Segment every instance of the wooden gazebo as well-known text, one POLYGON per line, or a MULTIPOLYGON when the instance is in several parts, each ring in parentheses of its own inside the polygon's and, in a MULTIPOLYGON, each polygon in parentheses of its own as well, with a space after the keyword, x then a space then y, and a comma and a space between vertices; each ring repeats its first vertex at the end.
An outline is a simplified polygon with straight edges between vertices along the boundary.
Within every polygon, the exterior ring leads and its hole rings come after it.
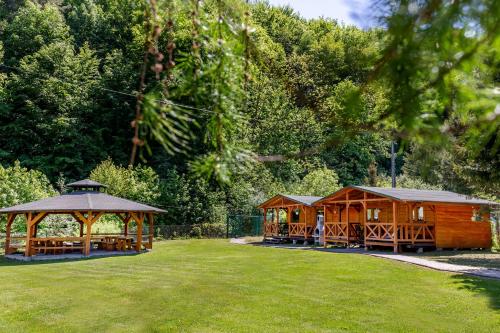
POLYGON ((130 250, 141 251, 143 247, 152 249, 154 215, 165 211, 151 206, 106 194, 102 191, 106 186, 94 181, 86 179, 66 185, 73 191, 61 195, 1 209, 0 214, 7 214, 5 250, 6 255, 16 252, 18 248, 12 245, 11 229, 15 218, 19 216, 24 216, 26 220, 26 232, 24 250, 24 257, 30 257, 39 253, 50 254, 79 251, 85 256, 89 256, 93 245, 97 244, 101 249, 118 250, 130 250), (79 237, 37 237, 38 226, 43 219, 52 214, 64 214, 71 215, 80 226, 79 237), (112 214, 118 216, 124 224, 123 235, 105 236, 92 234, 92 226, 105 214, 112 214), (143 226, 146 220, 149 225, 149 233, 148 242, 143 242, 143 226), (136 235, 130 235, 128 231, 129 223, 133 221, 137 224, 136 235))
POLYGON ((401 246, 428 246, 440 248, 491 248, 491 228, 487 207, 498 206, 498 203, 446 191, 424 190, 359 186, 349 186, 313 203, 318 209, 323 208, 325 216, 324 231, 324 243, 358 244, 368 246, 391 246, 396 253, 401 246))

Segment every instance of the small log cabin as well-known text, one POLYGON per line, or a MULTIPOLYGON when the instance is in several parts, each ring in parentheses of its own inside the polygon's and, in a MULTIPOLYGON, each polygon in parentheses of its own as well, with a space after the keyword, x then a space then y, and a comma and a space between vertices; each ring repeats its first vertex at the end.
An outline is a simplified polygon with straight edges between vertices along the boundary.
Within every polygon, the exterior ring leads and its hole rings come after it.
POLYGON ((375 246, 392 246, 395 252, 399 251, 402 246, 430 246, 438 248, 490 248, 492 240, 491 227, 489 219, 488 206, 497 206, 498 203, 446 191, 424 190, 393 188, 384 188, 360 186, 348 186, 332 194, 313 203, 318 210, 322 208, 325 215, 324 226, 324 243, 362 244, 366 247, 375 246))
POLYGON ((264 215, 264 237, 267 241, 268 239, 283 240, 308 240, 312 239, 313 233, 316 226, 316 208, 311 205, 322 197, 310 196, 283 195, 281 194, 275 196, 261 204, 259 208, 263 209, 264 215))

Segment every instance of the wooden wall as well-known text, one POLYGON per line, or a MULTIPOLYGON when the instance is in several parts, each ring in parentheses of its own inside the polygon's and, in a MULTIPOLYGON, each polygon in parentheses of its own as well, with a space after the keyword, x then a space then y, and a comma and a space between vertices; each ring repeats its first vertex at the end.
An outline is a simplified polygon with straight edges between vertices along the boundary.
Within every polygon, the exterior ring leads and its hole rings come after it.
MULTIPOLYGON (((316 214, 317 216, 316 208, 314 207, 310 207, 304 206, 305 210, 307 211, 307 215, 305 219, 306 224, 311 226, 316 227, 316 214)), ((303 211, 301 215, 305 215, 303 213, 303 211)), ((302 220, 301 221, 302 223, 302 220)))
POLYGON ((469 205, 458 206, 450 205, 436 205, 436 215, 437 219, 436 228, 436 247, 441 248, 491 248, 491 225, 489 221, 477 222, 471 220, 473 207, 469 205))

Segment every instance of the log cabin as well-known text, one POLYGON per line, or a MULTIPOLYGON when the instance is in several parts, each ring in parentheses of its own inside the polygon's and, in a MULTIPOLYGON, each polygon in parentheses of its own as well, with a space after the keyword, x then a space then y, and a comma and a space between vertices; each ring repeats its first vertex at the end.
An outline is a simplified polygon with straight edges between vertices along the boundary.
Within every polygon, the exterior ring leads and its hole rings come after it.
POLYGON ((290 240, 303 240, 305 241, 312 240, 313 232, 316 225, 316 208, 311 205, 322 197, 310 196, 285 195, 279 194, 266 201, 259 206, 264 212, 264 241, 271 240, 277 241, 290 240))
POLYGON ((500 205, 497 203, 446 191, 406 189, 400 188, 384 188, 361 186, 348 186, 313 203, 318 211, 321 207, 325 215, 324 230, 323 236, 325 245, 329 243, 339 243, 349 245, 353 243, 364 245, 365 248, 373 246, 388 246, 393 248, 394 252, 398 252, 402 246, 413 247, 421 247, 428 246, 438 248, 490 248, 492 244, 492 238, 489 208, 500 205))

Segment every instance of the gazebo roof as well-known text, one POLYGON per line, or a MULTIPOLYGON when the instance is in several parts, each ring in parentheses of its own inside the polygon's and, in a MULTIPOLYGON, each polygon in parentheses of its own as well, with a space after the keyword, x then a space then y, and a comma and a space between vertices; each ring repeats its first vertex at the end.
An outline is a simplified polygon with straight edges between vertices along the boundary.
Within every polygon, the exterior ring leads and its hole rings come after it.
POLYGON ((111 212, 137 212, 160 213, 167 212, 161 209, 144 204, 121 198, 109 195, 105 193, 94 191, 78 191, 69 193, 32 202, 21 204, 6 208, 0 209, 0 213, 14 213, 37 212, 71 213, 76 211, 111 212))
POLYGON ((82 180, 70 183, 66 185, 66 186, 74 188, 84 188, 95 187, 93 188, 107 187, 107 186, 98 182, 89 179, 85 179, 83 180, 82 180))

